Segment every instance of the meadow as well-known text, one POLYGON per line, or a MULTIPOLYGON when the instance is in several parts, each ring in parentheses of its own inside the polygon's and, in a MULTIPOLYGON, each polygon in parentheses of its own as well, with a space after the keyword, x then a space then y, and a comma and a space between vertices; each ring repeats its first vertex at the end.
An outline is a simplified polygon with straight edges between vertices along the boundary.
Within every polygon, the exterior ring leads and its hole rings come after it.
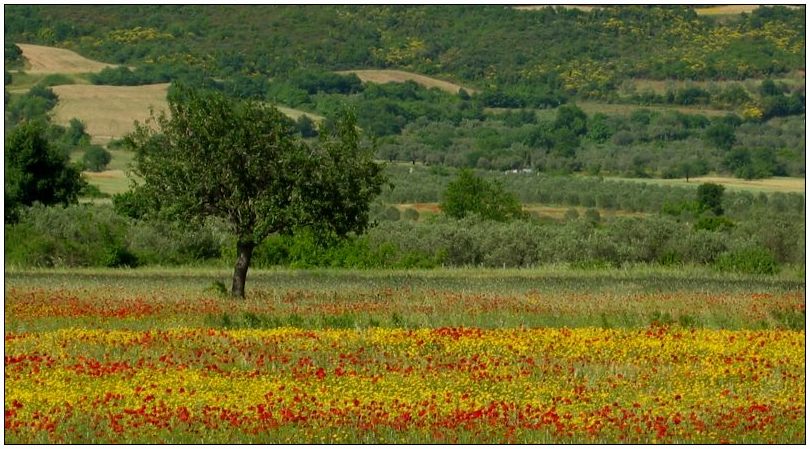
POLYGON ((483 6, 471 9, 448 6, 104 6, 12 5, 6 8, 6 129, 10 133, 27 121, 42 120, 49 145, 79 168, 88 184, 76 206, 21 205, 14 215, 6 211, 4 286, 4 444, 470 443, 579 444, 802 444, 806 442, 806 355, 804 9, 719 4, 708 7, 483 6), (135 156, 120 140, 154 109, 165 110, 173 83, 218 90, 230 97, 275 104, 308 143, 329 130, 342 107, 354 109, 364 139, 386 163, 387 185, 370 206, 371 229, 342 241, 319 242, 309 229, 268 237, 253 251, 245 300, 229 296, 236 238, 219 219, 189 226, 144 215, 126 175, 135 156), (440 211, 449 185, 463 167, 500 186, 520 202, 527 216, 507 222, 447 216, 440 211), (704 210, 697 187, 705 182, 723 185, 722 212, 704 210), (99 144, 112 156, 105 166, 91 165, 99 144))
POLYGON ((257 270, 250 272, 248 300, 240 301, 221 296, 214 282, 228 277, 222 269, 52 270, 7 270, 5 291, 6 443, 361 443, 603 443, 607 442, 668 443, 801 443, 805 440, 804 282, 791 276, 762 277, 721 274, 709 271, 635 267, 622 270, 573 270, 562 266, 531 270, 257 270))

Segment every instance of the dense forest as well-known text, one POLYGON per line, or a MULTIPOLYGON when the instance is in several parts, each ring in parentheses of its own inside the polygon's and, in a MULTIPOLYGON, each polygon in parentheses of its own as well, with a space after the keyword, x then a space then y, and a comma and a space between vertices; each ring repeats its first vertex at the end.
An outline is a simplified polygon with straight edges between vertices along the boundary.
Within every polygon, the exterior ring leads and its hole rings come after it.
POLYGON ((804 67, 805 29, 803 8, 763 7, 729 22, 698 16, 693 8, 673 6, 654 7, 630 6, 596 8, 588 12, 557 7, 526 11, 500 6, 461 7, 451 6, 126 6, 7 6, 5 13, 5 39, 68 47, 94 58, 115 63, 136 64, 149 62, 196 66, 218 75, 232 74, 278 76, 303 68, 342 69, 397 67, 471 83, 478 88, 502 88, 507 94, 525 89, 562 90, 583 95, 603 95, 612 92, 622 80, 630 78, 715 80, 771 76, 804 67))

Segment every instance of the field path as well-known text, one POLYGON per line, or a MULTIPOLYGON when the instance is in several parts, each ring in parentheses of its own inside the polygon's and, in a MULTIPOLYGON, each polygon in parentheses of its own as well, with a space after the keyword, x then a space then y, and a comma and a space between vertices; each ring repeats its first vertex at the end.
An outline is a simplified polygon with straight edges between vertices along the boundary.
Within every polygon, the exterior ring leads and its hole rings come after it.
POLYGON ((437 88, 456 95, 462 88, 469 93, 477 92, 477 90, 449 82, 440 80, 426 76, 404 71, 396 70, 350 70, 336 73, 345 74, 354 73, 364 82, 383 83, 413 81, 427 88, 437 88))
POLYGON ((53 74, 51 73, 72 74, 97 72, 109 67, 117 67, 114 65, 96 61, 85 58, 73 51, 52 47, 18 43, 24 57, 30 66, 25 71, 32 74, 53 74))

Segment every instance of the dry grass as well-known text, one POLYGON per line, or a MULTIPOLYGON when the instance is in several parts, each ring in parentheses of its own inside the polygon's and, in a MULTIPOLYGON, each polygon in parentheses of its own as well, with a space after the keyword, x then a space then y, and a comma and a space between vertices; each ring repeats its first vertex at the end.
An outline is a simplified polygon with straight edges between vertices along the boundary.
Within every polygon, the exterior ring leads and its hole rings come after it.
POLYGON ((402 211, 409 209, 413 209, 420 213, 436 214, 441 212, 441 210, 438 203, 402 203, 400 204, 396 204, 393 206, 402 211))
MULTIPOLYGON (((576 206, 551 206, 540 204, 531 203, 522 205, 525 210, 532 213, 536 213, 544 217, 549 217, 557 219, 563 219, 568 211, 572 209, 576 210, 581 217, 589 208, 576 206)), ((607 209, 593 208, 598 211, 601 217, 635 216, 642 217, 650 214, 640 212, 635 212, 619 210, 611 210, 607 209)))
MULTIPOLYGON (((150 116, 150 107, 157 112, 167 110, 168 104, 166 98, 169 84, 153 84, 155 85, 133 86, 72 85, 56 86, 52 88, 59 97, 59 102, 54 111, 54 119, 57 123, 66 124, 74 117, 84 121, 94 143, 104 144, 113 139, 119 138, 132 131, 136 120, 142 122, 150 116)), ((322 116, 290 108, 278 107, 280 111, 294 119, 306 114, 315 122, 323 120, 322 116)))
POLYGON ((713 16, 714 15, 731 15, 743 13, 750 13, 759 7, 759 5, 715 5, 717 6, 695 8, 696 13, 699 15, 713 16))
MULTIPOLYGON (((647 90, 651 90, 656 93, 663 94, 670 88, 677 89, 690 86, 694 86, 706 89, 712 86, 723 87, 733 84, 738 84, 744 86, 752 95, 760 85, 763 79, 755 79, 751 78, 740 81, 693 81, 636 79, 632 80, 633 85, 637 92, 641 92, 647 90)), ((777 82, 781 82, 791 87, 795 87, 803 85, 805 81, 802 75, 797 72, 794 72, 783 78, 771 78, 777 82)))
POLYGON ((17 44, 23 52, 23 56, 27 61, 26 72, 34 74, 50 74, 54 73, 69 74, 87 73, 100 71, 108 67, 116 67, 113 65, 91 60, 83 57, 73 51, 51 47, 27 44, 17 44))
POLYGON ((427 88, 438 88, 442 90, 456 95, 462 88, 470 93, 475 93, 477 90, 449 82, 440 80, 426 76, 404 71, 394 70, 351 70, 347 71, 337 72, 343 74, 354 73, 364 82, 383 83, 413 81, 427 88))
POLYGON ((515 6, 514 9, 521 10, 525 10, 529 11, 532 10, 536 10, 544 8, 551 6, 567 8, 573 9, 577 9, 583 11, 588 12, 599 6, 574 5, 523 5, 521 6, 515 6))
POLYGON ((65 85, 52 87, 54 91, 59 97, 59 102, 52 113, 55 123, 65 124, 74 117, 84 121, 94 143, 106 143, 113 139, 122 137, 133 130, 134 121, 145 121, 149 116, 151 108, 158 111, 167 109, 166 97, 169 84, 161 84, 138 86, 65 85))
POLYGON ((295 120, 304 115, 308 116, 313 122, 319 123, 324 120, 324 117, 310 112, 307 112, 296 109, 274 105, 279 111, 291 118, 295 120))
POLYGON ((730 190, 746 190, 756 192, 768 192, 799 193, 804 194, 805 190, 805 178, 778 177, 756 180, 747 180, 736 178, 717 176, 703 176, 701 177, 690 178, 688 184, 684 178, 676 179, 647 179, 625 178, 604 178, 615 180, 636 182, 651 183, 662 185, 693 187, 697 187, 702 183, 714 183, 723 185, 730 190))
MULTIPOLYGON (((584 207, 560 206, 552 206, 536 203, 523 204, 523 209, 529 212, 538 214, 545 217, 560 219, 564 218, 568 210, 575 209, 582 216, 588 208, 584 207)), ((407 209, 414 209, 421 214, 437 214, 442 211, 438 203, 404 203, 392 205, 402 212, 407 209)), ((645 213, 616 210, 597 209, 602 217, 627 216, 645 216, 645 213)))
MULTIPOLYGON (((718 15, 731 15, 743 13, 749 13, 758 8, 760 5, 717 5, 715 6, 695 8, 696 14, 701 15, 711 16, 718 15)), ((513 7, 519 10, 535 10, 552 6, 581 10, 582 11, 589 12, 600 5, 589 6, 587 5, 522 5, 513 7)))

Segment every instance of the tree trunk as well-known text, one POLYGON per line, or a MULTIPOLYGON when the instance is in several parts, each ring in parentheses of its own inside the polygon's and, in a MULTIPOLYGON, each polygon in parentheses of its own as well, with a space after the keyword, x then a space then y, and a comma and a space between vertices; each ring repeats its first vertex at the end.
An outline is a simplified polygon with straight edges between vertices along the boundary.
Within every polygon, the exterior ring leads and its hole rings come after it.
POLYGON ((237 259, 234 270, 231 295, 234 297, 244 299, 245 295, 245 287, 246 277, 255 244, 252 241, 248 242, 237 241, 237 259))

